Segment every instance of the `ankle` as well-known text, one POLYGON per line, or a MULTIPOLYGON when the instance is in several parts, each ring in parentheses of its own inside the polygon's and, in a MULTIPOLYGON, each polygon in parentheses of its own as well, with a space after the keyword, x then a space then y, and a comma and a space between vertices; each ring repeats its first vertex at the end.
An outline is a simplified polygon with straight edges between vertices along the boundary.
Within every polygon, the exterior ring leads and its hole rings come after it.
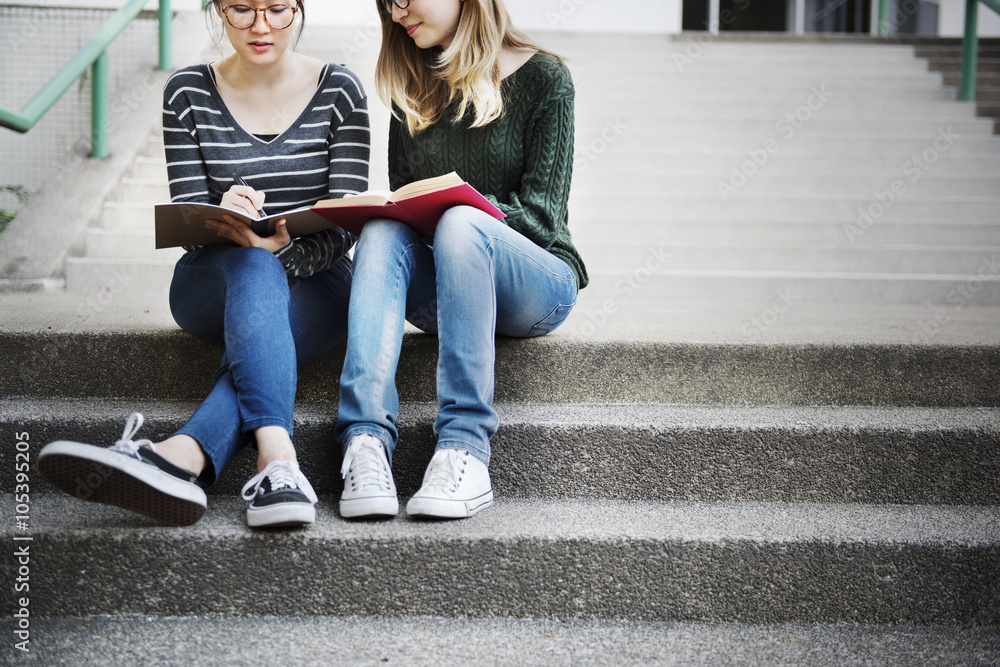
POLYGON ((198 477, 205 469, 208 462, 207 456, 196 439, 183 434, 174 436, 154 445, 156 453, 171 463, 198 477))
POLYGON ((271 463, 275 461, 288 461, 297 464, 296 453, 290 437, 285 429, 276 426, 258 428, 254 433, 257 444, 258 454, 257 460, 258 472, 262 471, 271 463))

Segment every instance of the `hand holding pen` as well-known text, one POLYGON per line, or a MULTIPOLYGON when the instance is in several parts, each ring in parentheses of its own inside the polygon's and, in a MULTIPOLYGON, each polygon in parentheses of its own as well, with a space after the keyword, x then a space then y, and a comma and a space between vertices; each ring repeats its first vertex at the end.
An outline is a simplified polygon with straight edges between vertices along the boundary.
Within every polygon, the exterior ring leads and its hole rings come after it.
MULTIPOLYGON (((234 174, 232 177, 236 185, 229 190, 226 195, 234 194, 234 201, 231 202, 237 206, 228 206, 234 208, 238 207, 250 215, 254 215, 258 218, 265 216, 263 209, 264 194, 255 190, 238 174, 234 174), (252 212, 247 208, 247 204, 253 209, 252 212), (245 202, 240 201, 242 198, 245 202)), ((222 205, 226 206, 226 196, 224 196, 222 205)))
MULTIPOLYGON (((286 222, 283 218, 276 221, 273 234, 265 237, 260 236, 251 229, 250 224, 233 216, 223 215, 223 220, 207 220, 205 224, 220 236, 244 247, 259 247, 275 252, 288 245, 291 240, 286 228, 286 222)), ((264 193, 255 190, 239 175, 233 174, 234 185, 222 196, 221 205, 252 218, 259 218, 263 216, 264 193)))

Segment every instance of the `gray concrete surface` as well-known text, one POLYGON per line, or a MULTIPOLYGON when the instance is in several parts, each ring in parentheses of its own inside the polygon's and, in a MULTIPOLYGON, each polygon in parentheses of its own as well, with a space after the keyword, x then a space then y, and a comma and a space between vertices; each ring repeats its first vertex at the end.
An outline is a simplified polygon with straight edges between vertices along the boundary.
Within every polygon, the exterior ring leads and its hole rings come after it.
MULTIPOLYGON (((744 407, 672 405, 500 404, 496 406, 501 426, 492 440, 491 478, 497 498, 611 499, 633 501, 763 501, 930 505, 1000 505, 1000 409, 957 409, 842 407, 744 407)), ((30 435, 32 465, 39 449, 51 440, 66 439, 106 446, 118 440, 130 410, 142 410, 147 421, 139 437, 161 440, 179 428, 194 410, 195 403, 45 399, 0 401, 0 429, 30 435)), ((301 403, 296 408, 295 436, 300 464, 319 494, 340 497, 340 449, 334 438, 336 405, 301 403)), ((402 498, 416 492, 434 447, 435 404, 403 404, 398 424, 401 433, 393 464, 394 478, 402 498)), ((256 473, 255 452, 248 448, 232 462, 210 494, 236 497, 246 480, 256 473)), ((16 484, 13 452, 0 450, 0 492, 13 493, 16 484)), ((31 488, 40 493, 55 491, 36 475, 31 488)))
POLYGON ((584 665, 762 665, 865 666, 875 664, 918 666, 930 664, 990 665, 1000 660, 1000 631, 988 628, 965 629, 952 626, 916 626, 771 624, 758 626, 694 623, 633 623, 546 619, 341 618, 269 616, 169 618, 88 616, 62 619, 39 619, 34 623, 30 655, 13 657, 13 664, 62 664, 85 665, 140 664, 149 666, 254 664, 263 666, 305 665, 403 665, 444 667, 481 664, 520 666, 584 665))
MULTIPOLYGON (((952 624, 994 626, 1000 621, 996 584, 999 559, 1000 512, 997 508, 745 503, 653 503, 649 502, 506 500, 468 520, 453 522, 346 522, 336 518, 335 502, 320 501, 316 524, 305 529, 249 532, 244 523, 245 503, 237 498, 213 498, 216 509, 193 526, 180 529, 156 527, 108 508, 43 495, 33 500, 29 532, 1 527, 4 539, 31 532, 32 610, 38 616, 72 616, 104 613, 165 615, 222 614, 373 616, 419 615, 469 617, 557 618, 651 621, 952 624), (160 574, 156 577, 127 576, 137 572, 160 574)), ((14 575, 8 558, 2 568, 8 581, 14 575)), ((13 499, 0 500, 8 516, 13 510, 13 499)))

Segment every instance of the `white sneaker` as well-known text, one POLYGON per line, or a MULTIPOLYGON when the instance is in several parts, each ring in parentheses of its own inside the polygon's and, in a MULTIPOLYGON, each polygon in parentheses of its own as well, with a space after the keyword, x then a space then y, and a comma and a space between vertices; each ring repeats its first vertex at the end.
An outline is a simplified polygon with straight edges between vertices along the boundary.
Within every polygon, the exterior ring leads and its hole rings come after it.
POLYGON ((315 504, 318 499, 311 485, 296 463, 288 461, 273 461, 263 470, 249 480, 243 488, 242 493, 243 499, 251 502, 247 510, 247 522, 250 527, 286 527, 315 523, 315 504))
POLYGON ((431 460, 425 473, 421 488, 407 503, 407 514, 411 516, 441 518, 466 518, 493 504, 493 494, 487 465, 467 451, 448 448, 437 450, 431 460))
POLYGON ((351 438, 344 456, 341 472, 344 482, 344 488, 339 505, 341 516, 345 518, 372 517, 393 517, 398 514, 399 508, 396 489, 384 446, 376 437, 369 435, 359 435, 351 438))
POLYGON ((47 444, 39 453, 37 466, 42 476, 59 489, 80 499, 116 506, 139 513, 167 525, 190 525, 200 519, 206 511, 207 497, 193 474, 172 464, 155 452, 155 445, 149 440, 132 440, 144 422, 142 413, 133 413, 128 419, 121 438, 113 446, 105 448, 71 441, 58 441, 47 444))

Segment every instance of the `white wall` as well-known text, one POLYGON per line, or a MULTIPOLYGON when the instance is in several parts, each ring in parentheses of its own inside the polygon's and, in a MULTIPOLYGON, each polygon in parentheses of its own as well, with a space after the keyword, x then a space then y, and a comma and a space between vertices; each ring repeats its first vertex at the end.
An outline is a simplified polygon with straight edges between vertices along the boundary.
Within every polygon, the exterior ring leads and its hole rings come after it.
MULTIPOLYGON (((965 0, 939 0, 939 35, 950 37, 961 37, 964 33, 965 9, 965 0)), ((989 36, 993 37, 1000 36, 1000 15, 980 3, 979 11, 978 32, 979 36, 989 36)))
MULTIPOLYGON (((623 2, 616 0, 505 0, 517 26, 531 30, 559 30, 673 33, 680 33, 682 0, 630 0, 623 2)), ((373 0, 308 0, 309 22, 349 25, 365 25, 377 18, 373 0)), ((964 12, 965 0, 939 0, 939 35, 944 36, 961 36, 964 30, 964 12)), ((123 0, 8 0, 5 4, 68 7, 120 7, 123 0)), ((979 36, 1000 36, 1000 15, 981 5, 979 12, 979 36)), ((195 11, 201 7, 201 0, 171 0, 174 10, 195 11)), ((148 0, 146 7, 153 10, 158 4, 157 0, 148 0)), ((874 13, 878 0, 872 0, 874 13)))
MULTIPOLYGON (((629 32, 680 33, 681 21, 681 0, 631 0, 624 2, 617 0, 504 0, 516 26, 529 30, 566 30, 592 32, 629 32)), ((325 0, 307 4, 310 22, 355 25, 364 25, 377 18, 374 0, 325 0)))

